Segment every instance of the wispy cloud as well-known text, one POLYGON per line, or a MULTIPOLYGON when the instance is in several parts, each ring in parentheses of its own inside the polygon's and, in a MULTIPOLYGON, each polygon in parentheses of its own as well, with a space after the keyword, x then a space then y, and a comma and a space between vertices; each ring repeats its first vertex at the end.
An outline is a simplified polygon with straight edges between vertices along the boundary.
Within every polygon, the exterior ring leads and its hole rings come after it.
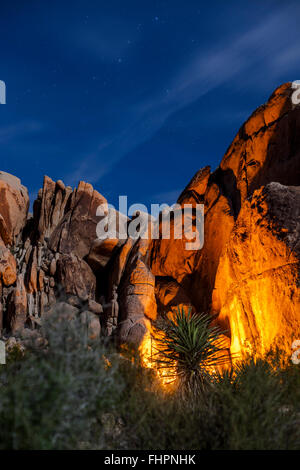
POLYGON ((235 79, 252 68, 255 64, 259 65, 255 74, 263 73, 267 85, 278 64, 278 57, 288 57, 286 67, 294 65, 297 57, 300 58, 300 52, 298 47, 298 56, 294 47, 290 49, 291 41, 285 39, 292 11, 290 7, 280 9, 266 18, 259 24, 245 32, 239 32, 223 45, 219 45, 208 51, 199 51, 192 60, 175 78, 171 87, 173 91, 168 96, 169 101, 179 108, 187 105, 226 82, 235 79))
POLYGON ((30 134, 34 134, 38 132, 43 128, 43 124, 40 122, 32 120, 27 120, 29 121, 24 121, 11 125, 0 127, 0 143, 4 143, 24 137, 30 134))
POLYGON ((298 43, 287 47, 280 51, 273 59, 271 64, 273 73, 277 75, 280 74, 283 69, 286 70, 297 67, 299 68, 300 54, 300 49, 298 43))
POLYGON ((274 79, 274 70, 278 70, 279 63, 284 63, 287 70, 294 65, 300 55, 295 48, 290 49, 290 41, 285 38, 288 31, 290 18, 295 16, 292 7, 279 9, 263 20, 256 26, 247 31, 237 32, 225 43, 204 51, 200 48, 191 61, 180 67, 174 78, 167 80, 164 87, 158 92, 153 94, 136 105, 132 105, 128 119, 124 118, 125 123, 123 130, 91 154, 85 158, 84 163, 80 163, 73 176, 81 174, 82 178, 90 176, 90 180, 96 181, 104 177, 124 156, 154 135, 172 114, 189 105, 230 80, 238 86, 242 80, 249 80, 249 71, 257 66, 257 75, 261 73, 268 91, 270 81, 274 79), (92 167, 99 168, 95 173, 92 167))
POLYGON ((106 139, 97 146, 96 150, 88 154, 83 154, 78 163, 73 166, 70 172, 63 177, 67 184, 73 186, 77 185, 80 180, 86 180, 92 184, 94 184, 101 179, 104 175, 110 171, 111 167, 111 163, 109 159, 101 159, 99 162, 99 156, 108 149, 114 144, 115 140, 114 138, 110 139, 106 139))
POLYGON ((106 163, 102 164, 96 161, 96 159, 91 157, 83 158, 83 161, 76 166, 74 170, 69 173, 65 175, 64 180, 68 185, 72 186, 76 186, 79 181, 85 180, 90 183, 94 184, 102 178, 110 169, 106 163))

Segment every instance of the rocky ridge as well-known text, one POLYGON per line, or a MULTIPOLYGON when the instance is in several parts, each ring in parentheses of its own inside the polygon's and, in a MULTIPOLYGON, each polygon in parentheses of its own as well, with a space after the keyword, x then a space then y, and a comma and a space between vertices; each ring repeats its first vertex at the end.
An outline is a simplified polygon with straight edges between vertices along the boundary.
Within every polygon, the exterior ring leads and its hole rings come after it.
MULTIPOLYGON (((106 240, 98 240, 95 229, 102 216, 111 215, 106 199, 88 183, 80 182, 77 188, 66 187, 62 181, 54 182, 47 176, 34 204, 33 216, 28 216, 29 199, 27 191, 16 177, 0 171, 0 330, 13 333, 23 329, 38 328, 44 313, 63 301, 90 325, 92 337, 113 336, 120 342, 140 344, 152 321, 178 304, 189 306, 198 311, 208 311, 216 315, 218 322, 228 329, 232 353, 257 350, 264 352, 274 345, 283 345, 287 351, 293 339, 300 338, 300 294, 299 277, 300 255, 300 108, 291 103, 291 84, 284 84, 274 92, 267 103, 257 109, 240 129, 217 169, 212 172, 209 167, 200 169, 178 198, 178 204, 204 204, 204 247, 200 250, 185 250, 185 240, 151 240, 114 237, 106 240), (99 205, 105 208, 104 215, 99 217, 96 212, 99 205)), ((118 230, 123 231, 131 220, 116 212, 118 230)))

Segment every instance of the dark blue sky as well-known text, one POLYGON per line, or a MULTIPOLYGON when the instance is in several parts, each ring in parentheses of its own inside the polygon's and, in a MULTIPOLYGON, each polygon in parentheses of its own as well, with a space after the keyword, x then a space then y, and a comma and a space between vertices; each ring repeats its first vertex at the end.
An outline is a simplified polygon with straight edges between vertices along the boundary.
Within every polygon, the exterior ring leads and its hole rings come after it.
POLYGON ((7 83, 7 105, 0 105, 0 169, 20 176, 33 198, 41 185, 44 173, 73 186, 81 179, 90 182, 114 204, 119 194, 127 194, 130 202, 161 202, 172 203, 197 170, 207 164, 216 167, 242 123, 256 107, 266 101, 273 89, 283 82, 300 79, 300 1, 254 0, 233 1, 145 0, 83 0, 21 1, 11 0, 0 4, 0 79, 7 83))

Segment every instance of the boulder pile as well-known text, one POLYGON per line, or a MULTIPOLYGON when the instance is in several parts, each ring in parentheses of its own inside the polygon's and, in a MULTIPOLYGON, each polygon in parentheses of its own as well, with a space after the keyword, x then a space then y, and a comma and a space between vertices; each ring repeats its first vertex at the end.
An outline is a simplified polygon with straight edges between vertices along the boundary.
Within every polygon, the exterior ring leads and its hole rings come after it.
MULTIPOLYGON (((292 86, 288 83, 279 87, 271 96, 267 103, 259 107, 242 126, 216 170, 211 173, 210 166, 200 169, 178 198, 178 205, 204 204, 204 247, 200 250, 186 250, 184 239, 138 239, 113 237, 103 240, 97 237, 97 224, 106 215, 112 215, 107 200, 88 183, 80 182, 76 190, 64 185, 62 181, 53 182, 47 175, 33 207, 33 214, 28 214, 29 202, 27 190, 15 176, 0 171, 0 330, 13 333, 24 328, 38 328, 43 314, 64 301, 64 308, 77 312, 90 327, 92 336, 114 336, 121 343, 140 344, 152 321, 177 305, 191 306, 195 311, 212 313, 227 331, 233 354, 257 351, 264 352, 276 345, 289 349, 294 339, 300 339, 300 109, 291 102, 292 86), (102 216, 97 215, 98 206, 105 208, 102 216)), ((115 213, 118 232, 126 230, 130 220, 120 213, 115 213)))

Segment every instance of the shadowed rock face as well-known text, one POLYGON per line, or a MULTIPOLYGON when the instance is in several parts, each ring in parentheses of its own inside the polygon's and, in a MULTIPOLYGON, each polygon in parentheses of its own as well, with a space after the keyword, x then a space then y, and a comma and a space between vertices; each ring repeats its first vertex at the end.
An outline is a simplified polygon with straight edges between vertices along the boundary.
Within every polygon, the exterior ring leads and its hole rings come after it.
MULTIPOLYGON (((16 177, 0 172, 0 326, 15 331, 26 325, 37 325, 40 317, 64 295, 73 312, 81 309, 83 321, 93 324, 93 334, 115 335, 119 342, 139 344, 157 316, 179 304, 216 314, 218 322, 228 329, 233 353, 257 350, 264 353, 271 345, 282 345, 287 351, 296 335, 300 338, 299 258, 300 247, 299 193, 300 181, 300 107, 292 105, 290 83, 277 88, 266 104, 258 108, 240 129, 217 169, 212 174, 209 166, 199 170, 178 198, 178 205, 191 204, 194 209, 197 204, 204 204, 205 219, 204 230, 204 247, 200 250, 186 250, 186 239, 150 240, 113 237, 103 241, 97 238, 96 227, 101 218, 96 215, 98 206, 104 207, 106 216, 110 214, 106 199, 88 183, 80 182, 76 189, 66 187, 62 181, 54 182, 47 176, 34 204, 34 216, 27 221, 28 201, 27 191, 16 177)), ((117 213, 117 231, 123 231, 130 220, 117 213)), ((171 234, 179 220, 174 216, 171 222, 171 234)), ((164 231, 166 223, 162 218, 159 225, 159 233, 164 231)))
MULTIPOLYGON (((104 215, 111 215, 105 198, 86 183, 80 182, 76 190, 66 186, 61 181, 55 182, 45 175, 43 185, 34 204, 34 213, 21 232, 11 225, 10 239, 5 238, 6 242, 13 240, 13 234, 22 235, 12 247, 14 255, 0 238, 0 285, 1 305, 0 328, 4 327, 14 332, 28 326, 38 324, 40 317, 55 304, 65 299, 74 309, 83 309, 85 317, 89 318, 97 315, 100 329, 99 316, 103 327, 103 334, 110 335, 117 332, 120 342, 139 343, 148 327, 147 317, 154 319, 156 315, 155 286, 155 279, 147 264, 148 250, 143 240, 109 239, 102 241, 97 238, 96 225, 104 218, 96 215, 99 206, 104 207, 104 215), (99 305, 100 298, 104 306, 99 305)), ((128 218, 115 212, 117 233, 127 228, 128 218)), ((13 193, 19 180, 7 174, 5 179, 15 186, 6 183, 6 193, 13 193)), ((2 212, 10 215, 11 205, 2 212)), ((27 201, 23 205, 24 214, 27 214, 27 201)))
POLYGON ((45 176, 44 179, 43 188, 38 192, 38 197, 34 203, 33 210, 34 208, 34 221, 35 227, 34 234, 38 241, 43 242, 45 238, 48 240, 52 233, 64 216, 69 207, 69 203, 72 195, 72 187, 66 187, 62 181, 53 182, 49 177, 45 176))
POLYGON ((177 283, 173 278, 163 277, 156 277, 155 282, 155 292, 158 312, 163 315, 168 313, 173 309, 179 306, 188 310, 188 309, 193 307, 191 301, 190 297, 182 284, 177 283))
POLYGON ((150 320, 155 320, 157 315, 157 308, 155 296, 155 277, 152 273, 149 266, 149 246, 150 240, 145 240, 141 239, 135 240, 128 238, 124 245, 119 251, 110 270, 108 290, 108 299, 111 299, 113 295, 113 289, 117 288, 118 293, 119 309, 118 321, 115 327, 115 333, 118 339, 119 343, 140 344, 144 336, 150 325, 150 320))
POLYGON ((83 300, 95 299, 96 291, 96 278, 93 272, 87 263, 73 254, 63 254, 59 256, 57 263, 57 274, 56 278, 59 286, 63 286, 65 294, 74 295, 83 300))
POLYGON ((9 237, 5 238, 7 244, 13 240, 11 249, 14 256, 0 239, 0 269, 3 286, 1 296, 2 313, 4 318, 4 327, 13 331, 24 327, 24 323, 33 324, 61 295, 76 296, 79 302, 85 302, 96 297, 96 278, 92 270, 83 258, 88 254, 91 245, 96 236, 96 226, 99 219, 96 215, 96 209, 101 203, 106 204, 106 200, 89 185, 82 182, 74 191, 59 181, 55 183, 49 177, 45 176, 43 187, 39 192, 38 197, 34 204, 34 213, 32 218, 23 223, 21 236, 19 227, 20 221, 26 219, 28 204, 28 198, 24 197, 22 207, 21 198, 28 193, 22 189, 17 178, 9 175, 5 177, 6 194, 19 198, 17 207, 13 207, 10 198, 1 199, 1 204, 7 208, 2 212, 6 214, 5 221, 10 228, 9 237), (21 218, 18 223, 13 224, 15 213, 21 218))
POLYGON ((116 235, 114 235, 110 238, 105 239, 97 238, 92 242, 87 258, 87 262, 95 272, 100 272, 104 270, 108 264, 111 259, 117 254, 126 241, 127 227, 129 221, 128 217, 109 207, 108 212, 108 220, 114 220, 116 225, 116 235))
POLYGON ((96 226, 100 219, 96 216, 97 208, 102 205, 107 205, 106 199, 93 189, 91 185, 80 181, 77 189, 73 191, 71 196, 68 210, 52 232, 50 239, 49 246, 52 251, 67 254, 76 254, 80 259, 88 255, 92 243, 96 237, 96 226))

